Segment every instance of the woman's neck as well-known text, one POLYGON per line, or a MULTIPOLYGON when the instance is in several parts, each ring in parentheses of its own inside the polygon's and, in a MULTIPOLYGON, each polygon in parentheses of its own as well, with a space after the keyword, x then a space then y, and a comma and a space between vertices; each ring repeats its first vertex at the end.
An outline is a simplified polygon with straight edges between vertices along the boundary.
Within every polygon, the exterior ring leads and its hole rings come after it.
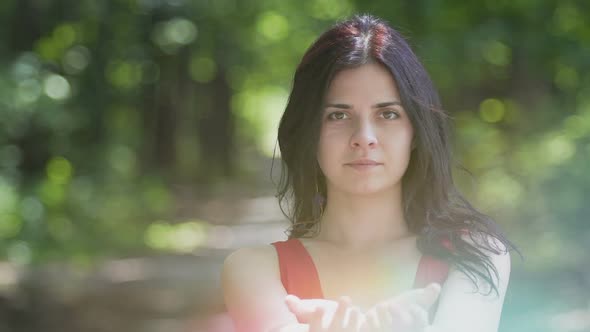
POLYGON ((379 248, 401 239, 411 236, 405 220, 402 205, 401 190, 393 191, 368 195, 353 195, 337 191, 329 193, 326 207, 321 220, 321 227, 316 239, 321 241, 325 241, 337 246, 352 250, 369 250, 379 248))

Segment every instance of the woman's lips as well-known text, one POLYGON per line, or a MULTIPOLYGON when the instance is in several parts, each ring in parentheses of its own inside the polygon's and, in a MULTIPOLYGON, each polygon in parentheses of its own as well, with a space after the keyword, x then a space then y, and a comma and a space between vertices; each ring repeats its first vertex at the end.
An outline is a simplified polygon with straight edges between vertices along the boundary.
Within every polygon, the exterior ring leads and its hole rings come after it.
POLYGON ((377 162, 373 160, 359 160, 349 163, 344 164, 357 170, 370 170, 384 164, 377 162))
POLYGON ((347 166, 351 167, 357 170, 362 171, 371 170, 380 166, 382 166, 379 164, 347 164, 347 166))

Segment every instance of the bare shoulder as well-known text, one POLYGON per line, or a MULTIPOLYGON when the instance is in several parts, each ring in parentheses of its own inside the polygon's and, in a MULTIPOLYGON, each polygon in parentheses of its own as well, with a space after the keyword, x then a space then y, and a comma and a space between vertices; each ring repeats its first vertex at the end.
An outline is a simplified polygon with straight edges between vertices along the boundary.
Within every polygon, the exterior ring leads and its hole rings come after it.
POLYGON ((241 248, 231 253, 225 258, 221 275, 221 282, 226 309, 232 318, 237 331, 266 331, 281 325, 297 322, 296 318, 288 309, 284 301, 287 294, 281 282, 276 251, 272 245, 241 248))
POLYGON ((258 268, 262 274, 271 270, 276 270, 278 266, 278 261, 276 251, 272 245, 263 245, 265 246, 246 247, 240 248, 234 251, 227 256, 224 261, 223 268, 224 274, 243 273, 250 271, 255 273, 258 268), (252 267, 257 267, 257 269, 252 269, 252 267))
POLYGON ((235 250, 226 257, 223 263, 221 278, 224 296, 231 296, 235 293, 242 293, 248 291, 253 291, 260 292, 264 289, 256 289, 268 282, 275 283, 280 280, 280 273, 278 269, 278 259, 273 247, 267 246, 246 247, 235 250))
POLYGON ((494 251, 488 250, 490 249, 484 251, 498 272, 501 279, 507 279, 510 273, 511 263, 510 253, 506 246, 498 238, 482 233, 476 234, 472 233, 472 237, 467 234, 461 235, 461 238, 467 242, 479 248, 487 248, 492 247, 494 251))

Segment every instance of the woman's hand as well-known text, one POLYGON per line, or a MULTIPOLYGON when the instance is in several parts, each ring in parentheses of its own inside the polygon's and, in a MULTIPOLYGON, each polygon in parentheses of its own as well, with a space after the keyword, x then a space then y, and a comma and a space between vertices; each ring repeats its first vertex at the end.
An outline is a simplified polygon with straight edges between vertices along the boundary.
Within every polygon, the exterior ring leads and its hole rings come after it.
POLYGON ((393 331, 400 332, 425 332, 427 327, 429 326, 428 313, 425 309, 415 304, 411 304, 407 309, 394 303, 388 304, 380 303, 366 313, 365 323, 362 327, 361 332, 389 332, 393 331))
POLYGON ((431 284, 425 288, 410 290, 390 299, 381 302, 369 309, 365 315, 366 319, 362 332, 378 332, 385 331, 408 332, 419 332, 428 331, 429 322, 428 313, 429 308, 435 303, 440 293, 440 285, 436 284, 431 284))
POLYGON ((322 299, 301 299, 294 295, 286 295, 285 301, 290 311, 295 314, 300 322, 308 320, 310 316, 315 310, 317 307, 321 307, 327 312, 334 312, 338 305, 337 301, 322 299))
POLYGON ((354 313, 355 321, 358 313, 358 322, 362 332, 379 332, 383 331, 410 332, 417 332, 428 331, 428 310, 436 301, 440 293, 440 285, 434 283, 424 288, 409 290, 399 295, 381 302, 372 307, 364 314, 356 307, 352 306, 348 297, 343 297, 338 301, 319 299, 302 300, 293 295, 287 295, 286 302, 290 311, 294 313, 301 324, 310 324, 310 332, 321 331, 357 331, 353 324, 349 324, 349 312, 354 313), (335 325, 346 328, 339 330, 329 329, 335 325), (314 325, 316 330, 311 330, 314 325))
POLYGON ((365 316, 358 307, 352 305, 351 299, 346 296, 341 297, 338 301, 324 300, 302 300, 293 295, 288 295, 286 299, 287 306, 296 316, 300 323, 309 325, 309 332, 359 332, 364 324, 365 316))

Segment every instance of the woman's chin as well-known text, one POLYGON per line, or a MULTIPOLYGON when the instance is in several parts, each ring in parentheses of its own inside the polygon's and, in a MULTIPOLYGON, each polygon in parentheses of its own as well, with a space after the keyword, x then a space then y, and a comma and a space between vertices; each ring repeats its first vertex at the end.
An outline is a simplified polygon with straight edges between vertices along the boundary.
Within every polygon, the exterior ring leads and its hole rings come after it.
POLYGON ((388 191, 393 188, 380 185, 365 185, 363 186, 357 186, 350 188, 349 193, 355 195, 371 196, 374 195, 387 192, 388 191))
POLYGON ((396 187, 399 182, 391 178, 376 177, 374 178, 361 180, 355 179, 353 180, 349 178, 345 179, 339 179, 343 181, 330 181, 332 189, 350 195, 362 195, 366 196, 368 195, 385 194, 396 190, 396 187))

